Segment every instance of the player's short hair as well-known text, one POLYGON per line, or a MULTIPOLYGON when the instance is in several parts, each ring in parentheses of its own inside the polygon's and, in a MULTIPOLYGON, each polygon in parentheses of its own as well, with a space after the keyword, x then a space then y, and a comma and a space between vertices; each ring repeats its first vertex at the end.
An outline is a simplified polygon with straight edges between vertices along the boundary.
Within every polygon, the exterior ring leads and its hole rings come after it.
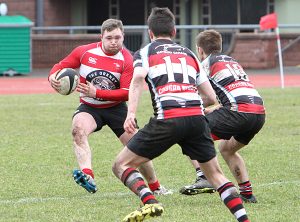
POLYGON ((175 26, 175 18, 173 14, 169 9, 170 8, 162 8, 154 7, 154 9, 153 7, 150 15, 149 15, 147 23, 149 28, 157 38, 159 36, 166 37, 172 37, 174 28, 175 26))
POLYGON ((123 24, 121 20, 113 19, 108 19, 104 21, 101 26, 101 31, 102 35, 105 31, 108 31, 109 32, 118 28, 123 32, 124 32, 124 29, 123 24))
POLYGON ((206 30, 199 33, 196 38, 196 43, 197 47, 201 47, 205 53, 206 54, 208 55, 212 53, 221 53, 222 49, 222 37, 220 33, 218 31, 214 30, 206 30))

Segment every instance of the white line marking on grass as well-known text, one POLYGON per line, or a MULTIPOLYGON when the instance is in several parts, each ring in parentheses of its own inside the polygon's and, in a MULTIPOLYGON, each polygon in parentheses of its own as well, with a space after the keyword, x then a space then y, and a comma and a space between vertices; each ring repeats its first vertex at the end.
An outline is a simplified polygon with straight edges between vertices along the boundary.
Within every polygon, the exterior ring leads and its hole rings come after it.
POLYGON ((36 105, 43 106, 55 106, 53 105, 67 106, 65 107, 70 106, 68 104, 60 102, 45 102, 43 103, 39 103, 36 105))
POLYGON ((300 180, 295 180, 297 181, 278 181, 270 183, 260 184, 256 186, 258 187, 273 186, 284 184, 296 184, 300 185, 300 180))
MULTIPOLYGON (((0 205, 19 204, 28 204, 42 202, 47 202, 51 201, 53 202, 60 201, 68 201, 76 199, 99 199, 99 197, 107 197, 109 198, 114 197, 129 196, 134 195, 130 192, 125 192, 127 193, 121 192, 112 192, 108 193, 100 193, 99 195, 95 195, 70 197, 58 197, 38 198, 23 198, 19 199, 1 200, 0 198, 0 205)), ((300 180, 297 180, 293 181, 281 181, 268 183, 262 184, 258 184, 257 187, 275 186, 279 185, 288 184, 293 184, 300 185, 300 180)))
POLYGON ((114 192, 112 193, 102 193, 99 195, 82 196, 78 197, 79 196, 73 197, 57 197, 39 198, 24 198, 18 199, 4 200, 0 200, 0 205, 9 204, 26 204, 42 202, 57 201, 69 201, 75 199, 99 199, 99 197, 114 197, 129 196, 133 194, 129 192, 125 193, 119 192, 114 192))

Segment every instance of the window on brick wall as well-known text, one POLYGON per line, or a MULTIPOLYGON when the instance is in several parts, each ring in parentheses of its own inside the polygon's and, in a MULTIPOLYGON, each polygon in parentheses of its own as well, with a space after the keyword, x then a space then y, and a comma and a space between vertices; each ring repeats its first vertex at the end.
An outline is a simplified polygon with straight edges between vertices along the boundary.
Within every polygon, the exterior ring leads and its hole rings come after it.
POLYGON ((145 24, 144 13, 144 1, 138 0, 119 0, 120 4, 120 19, 123 21, 124 25, 143 25, 145 24), (129 10, 121 10, 123 9, 131 9, 129 10))
POLYGON ((267 12, 267 0, 250 0, 252 1, 246 0, 240 0, 240 13, 241 19, 240 17, 241 24, 259 24, 260 18, 260 17, 264 16, 267 12))
MULTIPOLYGON (((107 1, 89 0, 87 2, 87 20, 88 26, 100 26, 108 17, 109 19, 109 2, 107 1)), ((100 33, 100 30, 89 30, 88 33, 100 33)))
POLYGON ((202 0, 202 24, 258 24, 261 16, 265 15, 265 14, 274 12, 274 0, 215 0, 202 0))
POLYGON ((269 13, 273 13, 275 10, 275 1, 273 0, 269 0, 267 4, 268 5, 267 8, 268 12, 267 10, 268 15, 269 13))
POLYGON ((236 0, 211 0, 211 24, 237 24, 238 20, 237 19, 237 7, 236 0))

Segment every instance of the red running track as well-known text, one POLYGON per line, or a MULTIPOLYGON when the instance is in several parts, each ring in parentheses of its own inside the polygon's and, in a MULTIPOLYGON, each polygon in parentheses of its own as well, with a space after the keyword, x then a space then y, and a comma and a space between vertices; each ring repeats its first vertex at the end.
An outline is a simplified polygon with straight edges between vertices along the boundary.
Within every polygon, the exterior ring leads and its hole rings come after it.
MULTIPOLYGON (((37 78, 15 77, 0 77, 0 95, 21 94, 35 94, 56 93, 51 87, 47 79, 48 78, 43 78, 39 77, 37 78)), ((264 88, 281 87, 280 76, 278 75, 273 75, 269 74, 265 75, 259 74, 249 76, 252 82, 256 88, 264 88)), ((285 87, 300 87, 300 75, 291 75, 287 74, 284 78, 285 82, 285 87)))

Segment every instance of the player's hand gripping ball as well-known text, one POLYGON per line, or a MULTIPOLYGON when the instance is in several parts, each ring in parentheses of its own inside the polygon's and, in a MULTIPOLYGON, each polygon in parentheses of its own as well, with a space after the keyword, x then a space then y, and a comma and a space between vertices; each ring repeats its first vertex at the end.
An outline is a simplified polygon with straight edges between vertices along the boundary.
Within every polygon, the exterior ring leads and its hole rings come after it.
POLYGON ((64 68, 58 72, 55 78, 60 82, 60 90, 59 88, 58 92, 63 95, 68 95, 72 93, 75 90, 79 83, 79 75, 77 71, 71 68, 64 68))

